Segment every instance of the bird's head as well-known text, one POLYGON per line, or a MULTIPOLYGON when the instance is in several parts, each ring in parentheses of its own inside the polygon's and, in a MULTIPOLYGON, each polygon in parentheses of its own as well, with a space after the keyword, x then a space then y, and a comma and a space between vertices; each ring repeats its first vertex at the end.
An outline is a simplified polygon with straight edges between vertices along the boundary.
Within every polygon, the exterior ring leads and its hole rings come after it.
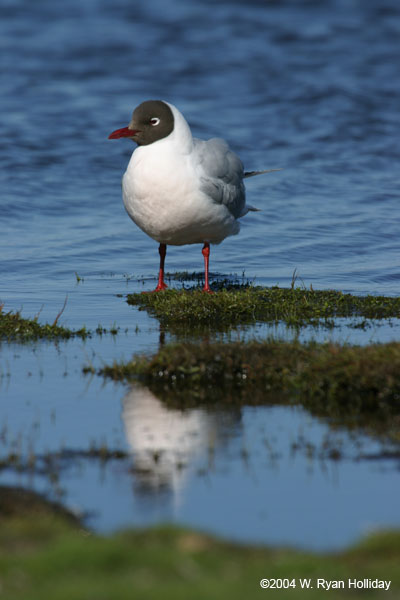
POLYGON ((133 112, 131 121, 128 126, 114 131, 108 137, 108 139, 116 139, 124 137, 131 139, 139 145, 148 145, 166 137, 174 130, 174 115, 169 105, 163 101, 157 100, 149 100, 140 104, 133 112))

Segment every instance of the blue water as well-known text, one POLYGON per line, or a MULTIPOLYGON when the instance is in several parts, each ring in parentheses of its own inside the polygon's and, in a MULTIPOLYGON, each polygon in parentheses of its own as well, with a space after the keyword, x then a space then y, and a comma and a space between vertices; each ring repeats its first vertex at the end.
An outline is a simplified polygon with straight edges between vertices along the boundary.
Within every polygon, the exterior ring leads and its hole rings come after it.
MULTIPOLYGON (((119 336, 25 347, 1 345, 1 452, 17 447, 24 453, 107 445, 132 450, 132 465, 112 463, 105 467, 89 461, 62 470, 58 490, 67 504, 93 513, 91 525, 101 531, 170 519, 239 539, 322 548, 342 547, 372 527, 400 525, 395 500, 400 489, 399 475, 391 463, 356 462, 353 437, 343 432, 344 459, 321 469, 321 459, 301 455, 291 460, 291 442, 302 432, 318 446, 331 429, 300 410, 244 408, 237 413, 204 411, 168 414, 160 399, 150 399, 143 392, 81 376, 81 367, 158 349, 158 323, 116 295, 153 287, 158 261, 157 245, 132 224, 121 205, 120 180, 134 146, 127 140, 107 141, 108 133, 128 123, 132 109, 144 99, 159 98, 172 102, 183 112, 197 137, 224 137, 241 157, 247 169, 280 168, 284 170, 247 181, 248 200, 262 211, 245 217, 240 234, 211 249, 211 270, 219 273, 244 275, 260 284, 289 286, 296 268, 299 284, 316 289, 332 288, 358 293, 398 295, 400 279, 398 220, 399 179, 400 9, 397 0, 212 1, 156 0, 150 2, 90 0, 56 3, 49 1, 3 0, 0 17, 1 98, 0 193, 1 236, 0 299, 7 309, 52 322, 68 297, 61 322, 71 327, 121 326, 119 336), (173 418, 177 433, 195 430, 197 441, 182 459, 187 468, 175 469, 180 437, 172 445, 173 463, 160 474, 153 464, 148 477, 137 467, 150 451, 126 416, 126 397, 134 405, 148 404, 135 423, 151 423, 155 440, 173 418), (266 438, 277 449, 274 462, 261 452, 266 438), (254 432, 260 422, 267 429, 262 442, 254 432), (246 469, 240 456, 249 456, 246 469)), ((201 271, 201 247, 169 248, 166 267, 170 271, 201 271)), ((363 332, 346 329, 332 335, 360 343, 399 338, 398 322, 363 332)), ((55 493, 47 478, 4 471, 0 479, 55 493)), ((364 446, 375 446, 371 439, 360 437, 364 446)))

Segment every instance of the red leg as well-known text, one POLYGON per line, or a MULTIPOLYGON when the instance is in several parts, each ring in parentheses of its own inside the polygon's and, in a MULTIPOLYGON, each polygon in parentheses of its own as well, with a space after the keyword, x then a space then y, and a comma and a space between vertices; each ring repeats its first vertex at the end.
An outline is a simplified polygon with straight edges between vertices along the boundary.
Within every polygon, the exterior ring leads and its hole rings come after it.
MULTIPOLYGON (((160 263, 158 283, 156 287, 153 291, 154 292, 158 292, 164 290, 168 287, 165 283, 164 280, 164 267, 166 252, 166 244, 164 244, 160 243, 159 247, 160 263)), ((143 292, 146 293, 148 292, 143 292)))
POLYGON ((159 248, 160 262, 159 275, 158 284, 154 291, 159 291, 163 290, 167 288, 167 286, 164 281, 164 267, 166 252, 166 244, 164 244, 160 243, 159 248))
POLYGON ((209 243, 205 242, 202 251, 203 257, 204 255, 205 275, 205 281, 203 289, 204 292, 213 293, 209 286, 209 262, 210 248, 209 243))

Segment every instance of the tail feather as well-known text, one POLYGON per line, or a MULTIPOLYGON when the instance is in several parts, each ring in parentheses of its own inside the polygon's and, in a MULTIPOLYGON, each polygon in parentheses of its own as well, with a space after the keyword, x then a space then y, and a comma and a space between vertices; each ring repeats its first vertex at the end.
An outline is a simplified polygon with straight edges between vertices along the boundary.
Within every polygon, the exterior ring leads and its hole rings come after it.
POLYGON ((255 171, 245 172, 244 174, 244 178, 247 178, 267 173, 283 170, 280 168, 276 169, 271 169, 259 171, 255 171))
POLYGON ((249 212, 258 212, 262 209, 259 209, 250 205, 246 204, 242 211, 242 212, 239 217, 239 218, 243 217, 249 212))

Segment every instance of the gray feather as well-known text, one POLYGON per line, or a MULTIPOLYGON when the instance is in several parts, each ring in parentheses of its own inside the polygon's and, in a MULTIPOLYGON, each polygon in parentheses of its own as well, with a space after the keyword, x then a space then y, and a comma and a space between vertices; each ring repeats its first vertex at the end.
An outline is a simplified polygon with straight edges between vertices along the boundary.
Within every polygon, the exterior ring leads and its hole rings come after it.
POLYGON ((253 177, 254 176, 277 171, 283 170, 280 168, 277 169, 271 169, 259 171, 255 171, 245 172, 243 176, 245 178, 253 177))
POLYGON ((247 208, 245 204, 245 190, 243 182, 244 174, 243 165, 239 157, 230 150, 226 142, 220 138, 215 138, 205 141, 194 138, 194 150, 196 158, 196 162, 200 171, 201 188, 215 203, 224 204, 235 218, 242 216, 247 212, 247 208))
POLYGON ((201 190, 215 202, 219 204, 224 204, 233 216, 237 219, 245 215, 249 211, 258 211, 259 209, 246 205, 245 190, 243 179, 257 175, 280 170, 274 169, 259 171, 244 172, 243 164, 238 156, 232 151, 224 140, 217 138, 213 138, 206 141, 193 138, 195 163, 198 167, 201 184, 201 190))

